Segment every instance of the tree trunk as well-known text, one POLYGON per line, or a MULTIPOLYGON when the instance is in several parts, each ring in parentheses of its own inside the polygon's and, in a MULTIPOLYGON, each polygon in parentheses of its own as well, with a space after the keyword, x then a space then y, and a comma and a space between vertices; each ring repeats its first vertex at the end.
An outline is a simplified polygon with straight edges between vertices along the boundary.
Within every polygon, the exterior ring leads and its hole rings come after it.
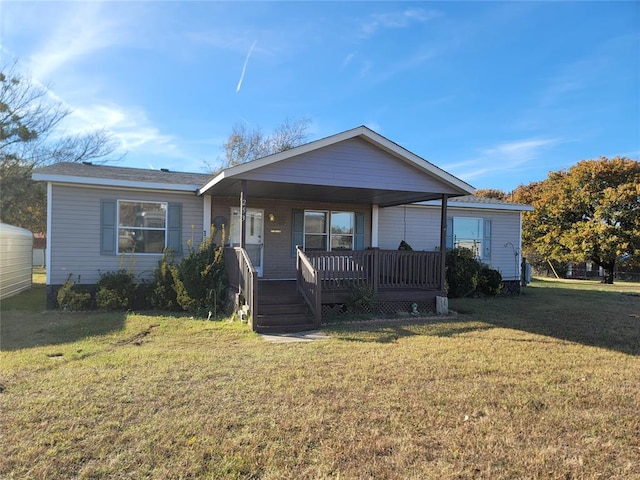
POLYGON ((605 276, 603 280, 603 283, 608 284, 613 284, 614 282, 614 270, 615 262, 610 262, 612 263, 608 263, 603 266, 605 271, 605 276))

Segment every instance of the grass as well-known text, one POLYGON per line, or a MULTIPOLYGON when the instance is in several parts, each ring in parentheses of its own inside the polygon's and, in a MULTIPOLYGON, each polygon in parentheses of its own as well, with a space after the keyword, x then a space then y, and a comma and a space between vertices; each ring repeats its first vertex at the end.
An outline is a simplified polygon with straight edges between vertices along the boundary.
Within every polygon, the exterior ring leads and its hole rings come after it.
POLYGON ((518 478, 640 478, 640 388, 640 286, 634 285, 603 286, 588 282, 534 282, 521 297, 451 300, 450 305, 459 315, 422 324, 336 325, 327 330, 332 340, 298 344, 270 345, 239 323, 202 321, 185 317, 134 314, 45 312, 42 287, 2 302, 0 377, 0 478, 418 478, 495 479, 518 478))

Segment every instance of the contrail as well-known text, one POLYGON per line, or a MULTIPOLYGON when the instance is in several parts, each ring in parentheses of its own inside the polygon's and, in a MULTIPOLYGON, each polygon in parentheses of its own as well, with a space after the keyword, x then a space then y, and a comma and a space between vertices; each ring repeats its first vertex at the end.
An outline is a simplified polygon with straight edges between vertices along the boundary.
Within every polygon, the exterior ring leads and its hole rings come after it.
POLYGON ((241 88, 244 78, 249 59, 252 52, 256 44, 256 43, 255 39, 251 46, 245 59, 240 78, 236 88, 236 92, 239 92, 241 88))

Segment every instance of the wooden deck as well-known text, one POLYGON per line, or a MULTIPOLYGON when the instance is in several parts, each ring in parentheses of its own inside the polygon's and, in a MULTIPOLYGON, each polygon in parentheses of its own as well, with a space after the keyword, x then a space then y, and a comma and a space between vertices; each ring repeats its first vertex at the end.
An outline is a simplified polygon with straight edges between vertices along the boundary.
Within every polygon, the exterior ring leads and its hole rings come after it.
POLYGON ((435 252, 393 251, 377 250, 334 252, 304 252, 298 248, 297 255, 297 279, 289 281, 259 280, 250 260, 242 248, 228 249, 226 259, 230 285, 238 293, 242 293, 242 299, 249 308, 253 330, 259 331, 287 331, 306 330, 319 327, 324 305, 347 304, 352 293, 361 288, 369 288, 375 292, 375 301, 379 303, 387 302, 397 304, 412 302, 435 305, 435 298, 444 294, 444 289, 440 282, 441 255, 435 252))

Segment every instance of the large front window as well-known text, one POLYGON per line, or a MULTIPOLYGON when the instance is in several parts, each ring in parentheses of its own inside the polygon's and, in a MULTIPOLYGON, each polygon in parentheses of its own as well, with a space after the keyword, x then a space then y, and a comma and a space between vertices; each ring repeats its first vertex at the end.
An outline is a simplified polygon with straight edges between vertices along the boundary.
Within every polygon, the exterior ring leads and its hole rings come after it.
POLYGON ((354 229, 355 221, 353 212, 345 212, 305 211, 304 222, 304 246, 306 251, 320 251, 353 250, 354 240, 354 229))
POLYGON ((167 202, 147 202, 127 201, 119 200, 118 205, 118 253, 162 253, 166 246, 167 208, 167 202))

